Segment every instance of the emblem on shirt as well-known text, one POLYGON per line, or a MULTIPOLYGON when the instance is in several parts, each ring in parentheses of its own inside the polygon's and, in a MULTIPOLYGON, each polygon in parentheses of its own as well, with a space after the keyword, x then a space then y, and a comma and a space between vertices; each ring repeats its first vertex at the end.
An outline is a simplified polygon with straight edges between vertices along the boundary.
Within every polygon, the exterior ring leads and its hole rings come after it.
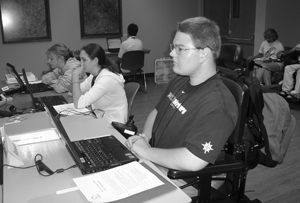
POLYGON ((170 92, 167 96, 171 102, 171 104, 170 104, 172 107, 177 109, 181 114, 185 114, 187 111, 187 110, 179 101, 176 97, 175 95, 174 95, 170 92))
POLYGON ((204 153, 205 155, 207 151, 208 154, 210 150, 213 150, 212 146, 214 145, 211 145, 211 142, 206 143, 208 142, 204 143, 206 144, 202 144, 203 146, 204 153))

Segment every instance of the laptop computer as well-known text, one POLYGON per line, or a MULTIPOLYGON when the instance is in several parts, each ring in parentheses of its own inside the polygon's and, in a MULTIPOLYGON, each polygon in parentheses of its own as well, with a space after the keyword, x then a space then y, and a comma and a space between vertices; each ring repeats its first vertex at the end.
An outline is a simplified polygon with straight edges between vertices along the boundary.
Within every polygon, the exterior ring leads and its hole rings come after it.
POLYGON ((58 113, 51 104, 47 101, 45 101, 45 107, 48 113, 51 117, 56 127, 60 133, 65 143, 66 147, 68 151, 80 170, 83 175, 86 174, 97 172, 105 170, 121 165, 134 161, 138 161, 138 158, 120 142, 117 138, 112 135, 98 137, 95 135, 91 138, 80 140, 72 141, 68 135, 61 121, 58 113))
MULTIPOLYGON (((11 72, 15 74, 16 79, 20 86, 20 91, 21 93, 25 93, 29 94, 29 90, 28 92, 26 85, 23 82, 20 75, 19 74, 16 70, 14 66, 8 63, 7 62, 7 67, 12 71, 8 71, 11 73, 11 72)), ((53 89, 54 88, 49 85, 42 83, 37 83, 35 84, 29 84, 29 85, 31 88, 32 93, 43 92, 53 90, 53 89)), ((23 73, 23 79, 25 75, 26 77, 26 73, 23 73)))
POLYGON ((117 38, 106 38, 108 52, 114 53, 119 52, 122 42, 121 38, 119 37, 117 38))
POLYGON ((33 94, 31 87, 29 83, 28 78, 27 78, 25 69, 22 69, 22 72, 26 86, 27 90, 29 93, 31 97, 33 104, 35 110, 38 111, 45 111, 44 106, 44 104, 45 100, 46 100, 52 104, 53 106, 55 105, 66 104, 68 103, 65 98, 61 95, 48 96, 40 97, 34 97, 33 94))

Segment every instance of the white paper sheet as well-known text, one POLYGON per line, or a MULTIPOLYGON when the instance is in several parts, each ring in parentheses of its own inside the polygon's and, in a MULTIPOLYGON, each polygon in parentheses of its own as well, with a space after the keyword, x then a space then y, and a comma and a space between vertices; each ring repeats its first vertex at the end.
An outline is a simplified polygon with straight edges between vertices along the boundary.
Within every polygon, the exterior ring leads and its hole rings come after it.
POLYGON ((65 104, 53 106, 56 111, 62 115, 77 115, 77 114, 90 112, 90 110, 86 108, 81 108, 77 109, 74 107, 74 103, 67 103, 69 104, 65 104))
POLYGON ((127 164, 111 169, 90 175, 85 176, 78 178, 73 179, 77 186, 83 194, 87 199, 89 201, 95 203, 116 201, 130 196, 141 192, 165 184, 161 181, 153 174, 145 168, 138 162, 132 162, 127 164))

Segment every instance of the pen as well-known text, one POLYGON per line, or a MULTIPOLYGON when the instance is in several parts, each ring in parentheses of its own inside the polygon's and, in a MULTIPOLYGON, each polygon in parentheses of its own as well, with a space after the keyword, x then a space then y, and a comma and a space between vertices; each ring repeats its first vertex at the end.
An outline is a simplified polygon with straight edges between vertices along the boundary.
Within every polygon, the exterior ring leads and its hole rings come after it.
POLYGON ((91 113, 96 117, 94 118, 98 118, 98 117, 94 110, 92 108, 91 113))

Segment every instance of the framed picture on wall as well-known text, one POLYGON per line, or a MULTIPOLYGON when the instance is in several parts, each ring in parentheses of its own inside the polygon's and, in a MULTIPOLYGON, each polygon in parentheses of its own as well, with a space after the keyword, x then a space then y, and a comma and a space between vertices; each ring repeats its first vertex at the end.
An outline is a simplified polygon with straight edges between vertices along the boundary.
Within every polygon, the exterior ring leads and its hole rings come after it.
POLYGON ((30 42, 41 41, 51 41, 51 30, 50 21, 49 4, 49 0, 28 0, 24 1, 20 0, 0 0, 1 10, 0 8, 1 29, 3 44, 10 43, 30 42))
POLYGON ((121 0, 79 0, 80 14, 81 38, 96 38, 118 36, 122 36, 122 9, 121 0))

